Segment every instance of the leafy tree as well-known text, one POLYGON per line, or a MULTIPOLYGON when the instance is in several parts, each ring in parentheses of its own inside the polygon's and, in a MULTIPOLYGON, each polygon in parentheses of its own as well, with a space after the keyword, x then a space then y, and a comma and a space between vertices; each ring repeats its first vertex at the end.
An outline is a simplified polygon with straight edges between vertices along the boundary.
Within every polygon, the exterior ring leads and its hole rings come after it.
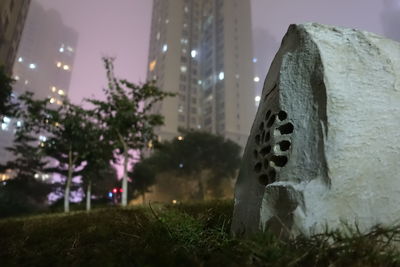
POLYGON ((167 172, 174 172, 177 177, 189 177, 198 181, 199 193, 199 198, 204 198, 204 186, 202 177, 201 179, 202 174, 207 173, 208 177, 208 187, 214 192, 214 196, 217 197, 221 194, 218 189, 220 183, 224 178, 233 177, 240 164, 240 146, 232 141, 225 139, 221 136, 214 135, 210 133, 195 131, 186 132, 182 138, 176 139, 162 143, 156 150, 150 159, 154 167, 158 173, 167 172))
POLYGON ((1 65, 0 70, 0 118, 6 116, 13 116, 15 109, 18 105, 16 103, 12 103, 12 85, 14 81, 14 80, 5 73, 5 69, 1 65))
POLYGON ((133 190, 132 194, 134 198, 140 195, 142 196, 142 201, 144 205, 145 201, 145 193, 150 192, 148 188, 155 183, 155 179, 156 173, 154 164, 151 157, 147 159, 142 159, 142 161, 135 164, 132 171, 128 172, 128 176, 132 179, 132 190, 133 190))
POLYGON ((102 184, 108 184, 100 180, 112 180, 112 184, 116 179, 116 173, 114 168, 110 164, 111 161, 114 161, 113 151, 113 147, 107 142, 101 139, 104 137, 103 132, 101 127, 92 128, 92 129, 90 134, 91 138, 87 138, 86 143, 87 152, 86 150, 84 161, 86 161, 86 165, 80 173, 82 176, 86 190, 86 210, 90 212, 91 206, 92 185, 93 186, 96 194, 100 190, 101 194, 105 194, 104 193, 101 187, 102 184))
POLYGON ((106 101, 91 99, 87 101, 91 102, 96 108, 98 119, 102 125, 108 132, 106 137, 113 145, 116 150, 116 154, 123 157, 122 200, 122 206, 127 206, 128 186, 128 162, 130 157, 129 150, 140 150, 147 146, 148 142, 155 140, 155 135, 153 132, 154 127, 159 126, 163 124, 163 116, 149 113, 153 105, 168 96, 172 96, 174 94, 163 92, 152 82, 148 82, 142 85, 136 85, 123 79, 118 79, 114 76, 113 59, 107 58, 103 59, 107 73, 108 83, 108 88, 103 90, 106 96, 106 101))
POLYGON ((37 139, 27 134, 17 135, 13 146, 7 149, 14 153, 15 159, 6 163, 2 168, 3 170, 10 169, 15 177, 7 181, 5 185, 0 186, 0 213, 3 216, 15 215, 41 209, 44 205, 47 199, 47 195, 51 192, 52 186, 35 178, 35 176, 44 172, 44 168, 47 163, 44 159, 44 155, 38 145, 37 139))

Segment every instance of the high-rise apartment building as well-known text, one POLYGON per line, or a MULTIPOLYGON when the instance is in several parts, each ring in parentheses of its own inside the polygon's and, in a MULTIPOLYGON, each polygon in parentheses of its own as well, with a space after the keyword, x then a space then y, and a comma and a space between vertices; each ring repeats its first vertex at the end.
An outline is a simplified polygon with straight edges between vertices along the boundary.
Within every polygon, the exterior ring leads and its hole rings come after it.
POLYGON ((1 0, 0 3, 0 66, 4 66, 7 73, 11 75, 12 68, 18 48, 21 36, 25 23, 26 18, 31 0, 1 0))
POLYGON ((158 133, 161 139, 170 139, 179 135, 179 128, 188 129, 200 129, 227 137, 244 147, 246 142, 255 113, 253 67, 250 0, 154 0, 149 51, 148 80, 156 80, 157 84, 162 90, 176 93, 177 97, 165 99, 161 104, 154 107, 153 112, 158 112, 165 116, 165 125, 158 129, 158 133))
MULTIPOLYGON (((78 38, 77 32, 64 24, 59 13, 54 10, 46 10, 40 5, 36 1, 32 1, 28 14, 25 27, 22 35, 20 44, 13 68, 13 77, 16 81, 13 87, 14 91, 17 95, 27 91, 34 92, 35 98, 40 99, 49 98, 50 103, 56 106, 62 104, 62 99, 68 93, 75 54, 78 38)), ((14 137, 13 118, 5 118, 1 124, 0 133, 0 163, 4 163, 12 159, 12 154, 6 151, 5 148, 11 146, 14 137)), ((41 136, 37 137, 43 141, 47 137, 41 136)), ((22 1, 13 1, 16 2, 24 2, 22 1)))
POLYGON ((63 23, 61 16, 57 11, 44 9, 38 2, 32 1, 27 20, 14 66, 13 71, 13 76, 16 81, 14 89, 18 94, 27 91, 33 91, 36 97, 42 99, 48 97, 53 104, 61 104, 61 97, 67 94, 70 83, 72 70, 78 38, 77 32, 63 23))

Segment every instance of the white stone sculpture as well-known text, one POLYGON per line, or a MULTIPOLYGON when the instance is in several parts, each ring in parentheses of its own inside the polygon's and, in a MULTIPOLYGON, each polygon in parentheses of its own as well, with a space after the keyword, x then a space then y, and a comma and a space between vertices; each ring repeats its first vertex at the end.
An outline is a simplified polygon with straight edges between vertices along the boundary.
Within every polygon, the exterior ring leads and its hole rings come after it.
POLYGON ((400 43, 367 32, 312 23, 290 26, 287 33, 267 75, 259 107, 244 154, 235 192, 235 201, 232 231, 237 234, 266 230, 282 235, 310 234, 323 232, 326 228, 337 229, 346 224, 359 227, 363 232, 376 224, 387 225, 399 224, 400 215, 400 43))

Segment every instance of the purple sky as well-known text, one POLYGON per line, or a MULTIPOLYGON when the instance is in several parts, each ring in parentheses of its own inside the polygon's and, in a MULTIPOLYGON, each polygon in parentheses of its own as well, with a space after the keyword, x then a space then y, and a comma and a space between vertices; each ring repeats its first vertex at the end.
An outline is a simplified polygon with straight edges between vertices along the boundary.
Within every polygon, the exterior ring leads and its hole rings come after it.
MULTIPOLYGON (((46 8, 54 8, 62 14, 65 24, 74 28, 80 33, 70 90, 70 96, 73 101, 79 103, 84 97, 101 96, 101 90, 105 83, 105 73, 100 58, 105 55, 117 57, 115 70, 118 76, 137 82, 145 81, 146 71, 152 0, 36 0, 46 8)), ((383 35, 382 16, 384 1, 390 1, 400 6, 398 0, 280 0, 251 0, 252 6, 252 16, 253 28, 264 28, 279 43, 289 24, 313 21, 327 24, 331 24, 361 29, 374 32, 383 35)), ((262 52, 257 51, 256 57, 263 57, 262 52)))

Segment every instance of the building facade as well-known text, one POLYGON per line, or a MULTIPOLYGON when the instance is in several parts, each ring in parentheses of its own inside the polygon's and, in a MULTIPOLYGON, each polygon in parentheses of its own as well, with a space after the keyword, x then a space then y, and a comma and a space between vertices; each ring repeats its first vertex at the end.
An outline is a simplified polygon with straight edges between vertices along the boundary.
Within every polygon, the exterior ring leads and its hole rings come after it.
MULTIPOLYGON (((21 94, 27 91, 33 92, 36 99, 40 99, 49 98, 50 103, 56 106, 62 104, 63 97, 67 97, 71 78, 71 73, 73 66, 78 38, 78 34, 71 28, 64 24, 59 13, 54 10, 46 10, 40 5, 36 1, 32 1, 28 14, 25 26, 13 68, 13 78, 16 80, 13 87, 15 94, 21 94)), ((5 118, 1 124, 0 133, 0 163, 4 163, 12 159, 12 154, 6 151, 5 148, 11 146, 14 136, 14 129, 15 121, 11 118, 5 118)), ((39 141, 45 141, 46 137, 42 136, 38 136, 39 141)))
POLYGON ((158 133, 161 139, 170 139, 179 135, 179 129, 198 129, 224 136, 244 147, 255 115, 255 89, 253 73, 253 66, 250 0, 154 0, 153 7, 147 76, 149 80, 156 80, 157 85, 164 91, 176 93, 176 97, 166 99, 160 104, 154 107, 153 111, 162 114, 165 118, 165 125, 159 128, 158 133))
POLYGON ((24 28, 26 18, 30 4, 31 0, 22 0, 18 1, 12 0, 2 0, 0 3, 0 66, 4 66, 6 73, 11 74, 12 69, 20 41, 21 35, 24 28))

